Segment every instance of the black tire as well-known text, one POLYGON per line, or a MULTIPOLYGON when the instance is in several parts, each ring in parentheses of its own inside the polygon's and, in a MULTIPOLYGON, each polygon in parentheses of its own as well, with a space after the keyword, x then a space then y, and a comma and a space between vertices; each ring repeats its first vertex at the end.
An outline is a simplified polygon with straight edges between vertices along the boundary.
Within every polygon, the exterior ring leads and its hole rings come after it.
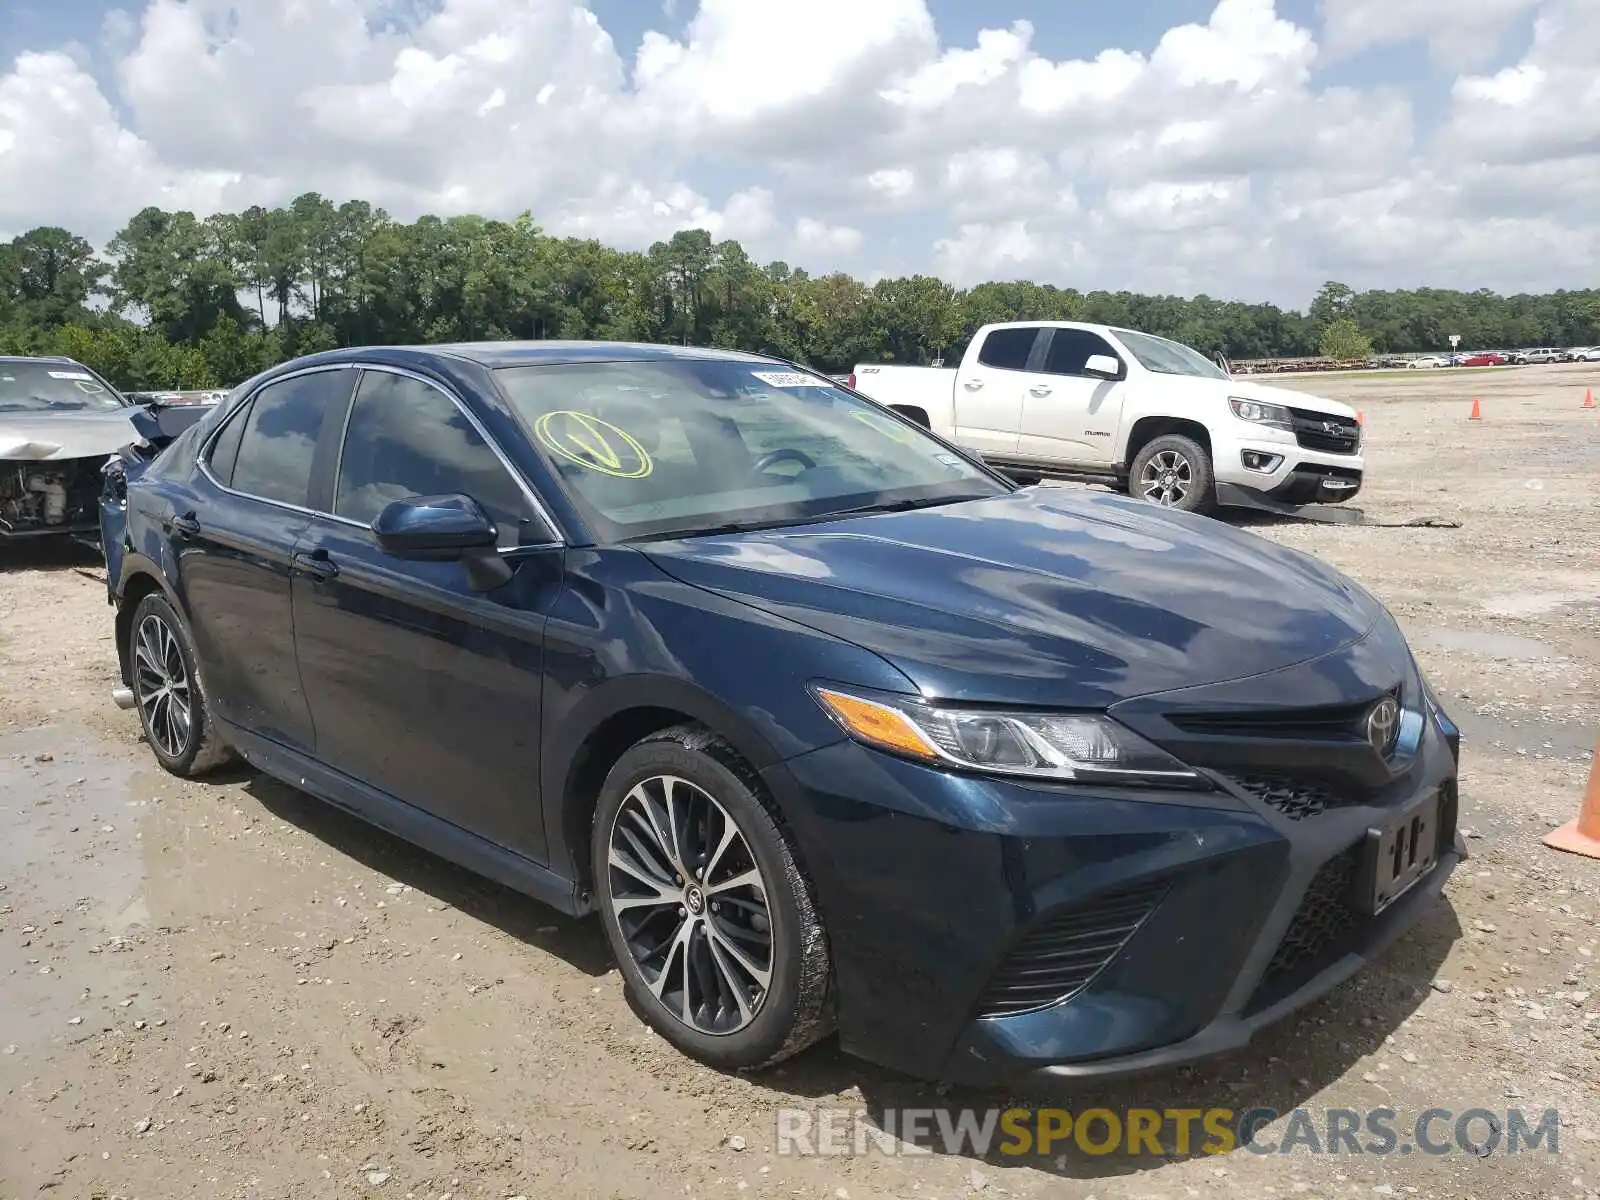
MULTIPOLYGON (((721 1070, 765 1068, 797 1053, 833 1032, 834 1014, 831 957, 810 886, 754 771, 721 739, 701 726, 681 726, 652 735, 628 749, 611 769, 601 789, 591 837, 595 902, 633 1008, 656 1032, 688 1056, 721 1070), (638 796, 657 787, 663 778, 682 781, 698 791, 713 800, 736 827, 749 860, 759 872, 770 934, 770 983, 754 1000, 744 993, 751 1012, 717 1010, 743 1025, 720 1032, 704 1028, 700 1018, 712 1010, 695 1005, 694 1024, 675 1009, 690 1007, 690 961, 714 968, 709 924, 726 930, 729 912, 742 921, 750 904, 727 903, 723 916, 713 917, 712 871, 705 872, 706 896, 691 914, 685 885, 684 905, 656 900, 628 910, 635 941, 622 929, 617 893, 638 877, 611 866, 612 833, 625 837, 632 831, 618 819, 627 803, 629 821, 640 817, 638 796), (665 941, 663 995, 659 999, 635 954, 642 941, 665 941), (688 940, 679 951, 669 931, 690 926, 688 940), (672 1003, 672 981, 682 979, 681 1004, 672 1003), (643 921, 660 922, 646 931, 643 921)), ((717 979, 726 984, 730 977, 725 954, 717 979)), ((664 879, 651 890, 664 895, 674 880, 664 879)), ((677 839, 680 848, 693 845, 692 836, 677 839)))
POLYGON ((1178 434, 1168 434, 1153 439, 1140 450, 1130 469, 1128 489, 1132 497, 1183 511, 1209 514, 1216 506, 1214 472, 1210 456, 1206 449, 1190 437, 1178 434), (1161 494, 1150 494, 1152 481, 1146 479, 1146 474, 1158 460, 1177 465, 1173 473, 1177 477, 1170 486, 1163 486, 1161 494))
POLYGON ((138 603, 129 626, 128 660, 137 709, 147 742, 162 768, 179 777, 194 778, 229 762, 234 754, 217 729, 197 664, 190 635, 185 623, 162 595, 152 592, 138 603), (147 659, 151 650, 168 661, 163 666, 172 680, 178 678, 170 656, 175 654, 181 667, 184 686, 180 694, 187 697, 187 722, 168 720, 168 714, 177 714, 170 698, 164 707, 159 699, 147 701, 154 677, 141 659, 141 639, 146 639, 144 653, 147 659), (163 644, 159 629, 167 630, 172 642, 163 644))

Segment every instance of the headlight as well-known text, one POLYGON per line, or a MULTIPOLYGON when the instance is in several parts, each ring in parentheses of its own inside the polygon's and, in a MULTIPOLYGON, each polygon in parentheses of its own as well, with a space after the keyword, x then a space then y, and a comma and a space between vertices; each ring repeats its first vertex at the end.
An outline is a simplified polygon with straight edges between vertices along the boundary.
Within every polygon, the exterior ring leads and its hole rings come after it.
POLYGON ((1231 410, 1239 419, 1269 427, 1292 431, 1293 425, 1289 410, 1284 406, 1231 396, 1229 403, 1231 410))
POLYGON ((1104 715, 1060 712, 1017 712, 939 706, 913 698, 876 694, 870 696, 819 686, 812 690, 823 706, 848 734, 867 744, 916 759, 990 773, 1065 781, 1193 787, 1206 784, 1201 776, 1159 748, 1104 715))

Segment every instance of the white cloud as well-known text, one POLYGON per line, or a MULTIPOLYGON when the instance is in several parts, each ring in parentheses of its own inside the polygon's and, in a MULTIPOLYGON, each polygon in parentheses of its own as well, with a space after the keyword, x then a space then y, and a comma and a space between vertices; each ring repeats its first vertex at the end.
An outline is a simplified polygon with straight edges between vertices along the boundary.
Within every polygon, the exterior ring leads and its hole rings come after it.
POLYGON ((795 235, 798 246, 804 251, 811 253, 822 252, 847 255, 858 249, 864 238, 860 230, 846 226, 833 226, 810 217, 802 217, 796 222, 795 235))
POLYGON ((59 222, 102 242, 144 203, 208 211, 284 201, 303 191, 369 199, 404 218, 426 211, 511 216, 527 208, 547 229, 640 248, 691 225, 743 241, 754 255, 862 275, 941 269, 960 281, 1028 276, 1072 286, 1187 291, 1301 303, 1320 282, 1542 287, 1590 283, 1580 268, 1597 260, 1593 213, 1600 210, 1600 25, 1588 0, 1321 0, 1323 34, 1290 20, 1272 0, 1217 0, 1206 19, 1169 29, 1150 46, 1110 45, 1068 61, 1039 54, 1034 27, 998 5, 976 37, 943 45, 925 0, 701 0, 683 30, 620 47, 584 0, 428 0, 402 22, 372 23, 373 0, 139 0, 99 30, 107 73, 98 80, 73 55, 39 46, 0 72, 0 232, 59 222), (1408 84, 1331 86, 1324 68, 1374 46, 1424 38, 1449 62, 1461 38, 1483 53, 1460 68, 1440 127, 1418 129, 1408 84), (1538 14, 1532 44, 1511 64, 1498 47, 1502 32, 1530 8, 1538 14))
POLYGON ((1502 34, 1516 18, 1537 4, 1539 0, 1320 0, 1319 6, 1325 22, 1328 50, 1335 55, 1348 55, 1379 45, 1417 40, 1427 42, 1437 60, 1451 67, 1469 67, 1492 55, 1502 34))

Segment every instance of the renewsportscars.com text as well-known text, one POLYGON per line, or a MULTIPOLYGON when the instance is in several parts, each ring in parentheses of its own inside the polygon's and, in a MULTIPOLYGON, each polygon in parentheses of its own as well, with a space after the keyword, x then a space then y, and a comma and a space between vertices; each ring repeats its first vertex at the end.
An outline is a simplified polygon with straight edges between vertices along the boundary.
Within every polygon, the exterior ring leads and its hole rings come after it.
POLYGON ((902 1155, 944 1153, 977 1156, 1047 1156, 1072 1151, 1089 1155, 1218 1155, 1240 1150, 1256 1154, 1409 1155, 1559 1153, 1559 1112, 1433 1107, 1405 1117, 1395 1109, 1297 1108, 1286 1113, 1270 1108, 1151 1108, 1066 1110, 1053 1108, 967 1109, 923 1108, 887 1109, 872 1115, 861 1109, 779 1109, 776 1118, 776 1150, 779 1155, 808 1156, 902 1155))

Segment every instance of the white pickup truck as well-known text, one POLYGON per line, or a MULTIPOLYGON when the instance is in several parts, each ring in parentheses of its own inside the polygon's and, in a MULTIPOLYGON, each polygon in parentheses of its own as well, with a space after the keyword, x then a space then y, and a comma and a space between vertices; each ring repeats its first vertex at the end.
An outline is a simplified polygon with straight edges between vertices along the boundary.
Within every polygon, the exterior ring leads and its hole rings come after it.
POLYGON ((990 324, 976 332, 958 369, 857 364, 849 386, 1012 473, 1106 482, 1158 504, 1197 512, 1223 504, 1288 512, 1303 504, 1344 501, 1356 495, 1362 483, 1361 428, 1353 409, 1341 403, 1239 379, 1188 346, 1147 334, 1100 325, 1049 321, 990 324))

